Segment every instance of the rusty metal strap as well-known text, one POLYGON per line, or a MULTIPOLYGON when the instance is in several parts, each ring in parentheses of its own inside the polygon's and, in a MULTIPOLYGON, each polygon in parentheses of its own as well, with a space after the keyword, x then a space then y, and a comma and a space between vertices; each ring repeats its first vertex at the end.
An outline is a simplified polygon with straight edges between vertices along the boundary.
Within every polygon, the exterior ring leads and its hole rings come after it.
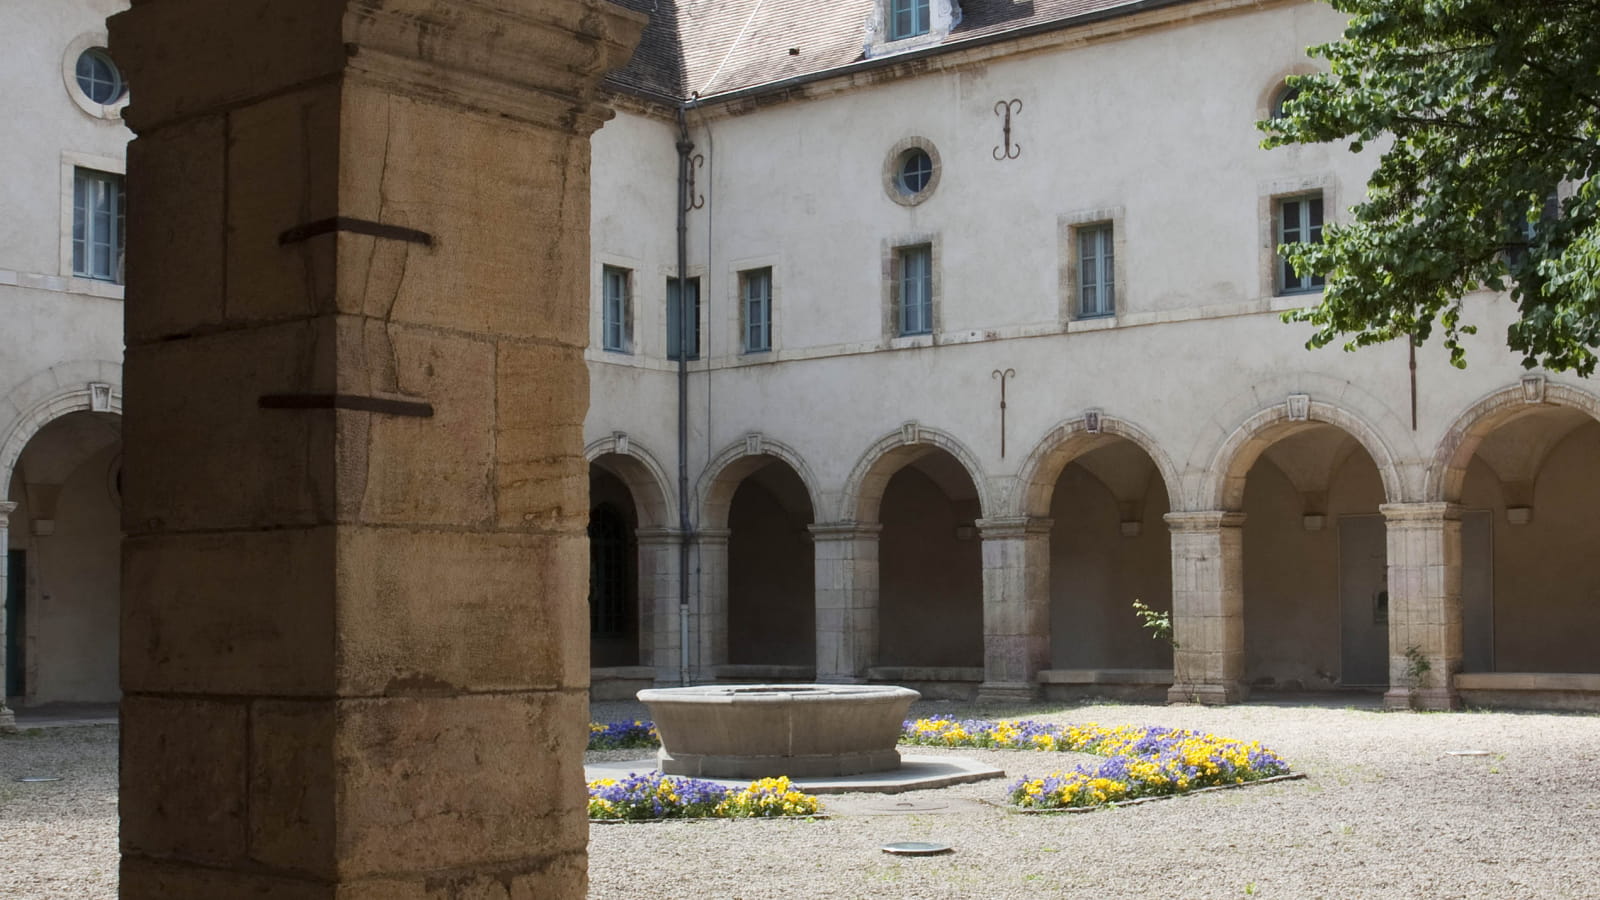
POLYGON ((347 216, 337 216, 296 226, 281 233, 278 240, 281 246, 303 241, 319 235, 335 232, 346 232, 414 243, 429 247, 433 246, 433 235, 419 230, 347 216))
POLYGON ((347 394, 272 394, 259 397, 259 407, 265 409, 338 409, 367 412, 406 417, 430 418, 435 414, 431 403, 347 394))

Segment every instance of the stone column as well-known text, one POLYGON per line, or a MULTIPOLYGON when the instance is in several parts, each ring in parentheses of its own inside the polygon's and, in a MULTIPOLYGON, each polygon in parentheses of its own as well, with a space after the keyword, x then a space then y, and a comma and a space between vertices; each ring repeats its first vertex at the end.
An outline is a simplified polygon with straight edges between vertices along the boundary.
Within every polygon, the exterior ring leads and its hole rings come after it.
POLYGON ((1169 702, 1232 703, 1243 699, 1247 693, 1244 677, 1242 528, 1245 514, 1225 511, 1172 512, 1164 516, 1172 534, 1172 581, 1174 641, 1174 682, 1168 693, 1169 702))
POLYGON ((681 684, 679 568, 682 532, 673 528, 644 528, 635 532, 638 554, 638 594, 641 606, 640 617, 641 662, 655 668, 655 684, 663 687, 681 684))
POLYGON ((694 653, 691 677, 698 682, 715 681, 715 668, 728 662, 728 553, 731 531, 724 529, 702 529, 694 535, 698 576, 698 594, 691 624, 691 640, 694 653))
POLYGON ((982 542, 984 622, 984 681, 978 692, 978 700, 1021 701, 1039 696, 1038 672, 1050 666, 1049 538, 1052 521, 1044 518, 1010 517, 981 519, 976 523, 982 542))
POLYGON ((589 135, 609 113, 593 100, 602 69, 624 61, 644 19, 589 0, 142 0, 111 20, 111 50, 138 88, 125 120, 138 136, 129 147, 123 592, 122 599, 121 898, 180 900, 245 896, 354 900, 585 895, 587 835, 582 767, 587 711, 587 475, 581 430, 587 405, 589 135))
POLYGON ((816 680, 825 683, 860 683, 866 681, 867 671, 875 662, 878 646, 879 537, 882 525, 844 522, 809 525, 815 548, 814 569, 816 589, 816 680))
POLYGON ((1461 575, 1461 509, 1453 504, 1436 502, 1388 504, 1379 507, 1386 520, 1389 603, 1390 689, 1385 695, 1386 708, 1444 710, 1459 708, 1460 702, 1453 676, 1461 670, 1463 655, 1461 575))
POLYGON ((11 689, 4 676, 7 664, 6 640, 9 624, 4 614, 3 605, 9 589, 9 515, 16 510, 16 502, 5 501, 0 503, 0 733, 13 733, 17 731, 14 713, 6 704, 6 695, 11 689))

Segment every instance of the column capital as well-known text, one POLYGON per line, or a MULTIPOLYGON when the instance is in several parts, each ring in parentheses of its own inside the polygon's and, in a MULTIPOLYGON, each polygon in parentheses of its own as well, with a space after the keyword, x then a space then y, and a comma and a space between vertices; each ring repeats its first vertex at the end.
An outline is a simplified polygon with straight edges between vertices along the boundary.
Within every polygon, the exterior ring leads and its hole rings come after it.
POLYGON ((599 75, 625 63, 649 18, 600 0, 555 3, 514 0, 239 0, 225 4, 172 0, 146 0, 109 19, 113 51, 140 91, 125 113, 130 126, 139 133, 195 114, 257 100, 287 88, 331 77, 352 76, 396 93, 468 110, 582 134, 592 133, 611 115, 596 99, 599 75), (204 80, 188 77, 194 70, 208 73, 204 80), (256 23, 250 28, 237 27, 240 20, 256 23))
POLYGON ((876 540, 883 529, 882 523, 863 523, 851 521, 843 522, 817 523, 806 526, 814 541, 839 541, 869 539, 876 540))
POLYGON ((1389 524, 1440 522, 1460 519, 1463 511, 1462 507, 1454 503, 1442 502, 1385 503, 1379 506, 1379 510, 1389 524))
POLYGON ((1048 535, 1053 525, 1053 519, 1041 517, 1020 516, 994 517, 978 519, 975 523, 981 538, 985 540, 1022 537, 1032 535, 1048 535))
POLYGON ((16 501, 0 501, 0 529, 9 526, 9 517, 16 509, 18 505, 16 501))
POLYGON ((640 545, 676 545, 682 541, 683 531, 676 528, 655 527, 657 528, 641 528, 635 529, 635 542, 640 545))
POLYGON ((1162 516, 1171 531, 1177 533, 1203 532, 1242 527, 1246 517, 1244 513, 1222 510, 1203 510, 1170 512, 1162 516))

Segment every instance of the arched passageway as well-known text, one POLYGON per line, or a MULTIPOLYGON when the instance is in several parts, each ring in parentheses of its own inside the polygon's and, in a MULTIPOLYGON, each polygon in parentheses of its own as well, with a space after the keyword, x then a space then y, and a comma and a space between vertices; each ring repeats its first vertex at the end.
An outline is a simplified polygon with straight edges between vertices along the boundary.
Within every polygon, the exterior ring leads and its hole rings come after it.
POLYGON ((16 506, 9 515, 5 612, 5 694, 13 705, 34 706, 50 703, 105 703, 120 699, 118 658, 120 585, 121 419, 116 413, 72 412, 45 424, 25 445, 11 473, 7 496, 16 506))
POLYGON ((634 498, 623 480, 600 466, 590 464, 590 519, 588 529, 590 545, 590 648, 591 668, 635 666, 640 664, 640 646, 637 535, 638 522, 634 498))
POLYGON ((1462 672, 1600 673, 1600 567, 1594 563, 1596 534, 1600 534, 1600 478, 1596 478, 1596 463, 1600 458, 1600 424, 1584 411, 1567 406, 1527 405, 1486 425, 1468 458, 1450 499, 1461 505, 1462 672))
POLYGON ((815 521, 807 486, 791 466, 774 456, 753 456, 754 467, 744 474, 734 491, 728 513, 728 658, 733 666, 776 667, 806 679, 813 677, 816 662, 814 552, 808 527, 815 521))
MULTIPOLYGON (((1135 614, 1131 604, 1136 598, 1154 610, 1171 611, 1171 541, 1163 517, 1169 510, 1167 490, 1158 468, 1147 453, 1131 440, 1106 436, 1062 468, 1050 495, 1050 668, 1064 670, 1172 670, 1172 648, 1169 642, 1154 640, 1135 614)), ((1101 685, 1117 682, 1107 674, 1096 679, 1101 685)))
POLYGON ((1384 689, 1389 683, 1389 596, 1385 522, 1380 510, 1386 495, 1379 468, 1362 444, 1338 426, 1314 422, 1284 423, 1262 434, 1262 447, 1247 471, 1242 494, 1243 528, 1243 612, 1244 682, 1255 690, 1384 689))
POLYGON ((928 446, 888 477, 879 506, 879 627, 877 657, 879 666, 894 668, 972 669, 984 666, 984 637, 982 551, 975 523, 981 514, 979 495, 971 476, 952 453, 928 446))

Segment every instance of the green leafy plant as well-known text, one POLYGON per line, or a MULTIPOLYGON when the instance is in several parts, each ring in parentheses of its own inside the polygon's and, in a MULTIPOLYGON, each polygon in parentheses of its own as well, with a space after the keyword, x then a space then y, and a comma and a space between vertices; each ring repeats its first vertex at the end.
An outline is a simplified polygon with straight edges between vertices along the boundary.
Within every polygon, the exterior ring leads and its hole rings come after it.
POLYGON ((1431 662, 1423 653, 1418 645, 1412 644, 1404 651, 1407 662, 1406 674, 1411 687, 1415 689, 1425 687, 1426 678, 1431 669, 1431 662))
POLYGON ((1165 641, 1176 650, 1180 646, 1174 638, 1173 627, 1170 612, 1154 610, 1137 598, 1132 603, 1135 614, 1141 621, 1141 626, 1151 632, 1152 638, 1165 641))

